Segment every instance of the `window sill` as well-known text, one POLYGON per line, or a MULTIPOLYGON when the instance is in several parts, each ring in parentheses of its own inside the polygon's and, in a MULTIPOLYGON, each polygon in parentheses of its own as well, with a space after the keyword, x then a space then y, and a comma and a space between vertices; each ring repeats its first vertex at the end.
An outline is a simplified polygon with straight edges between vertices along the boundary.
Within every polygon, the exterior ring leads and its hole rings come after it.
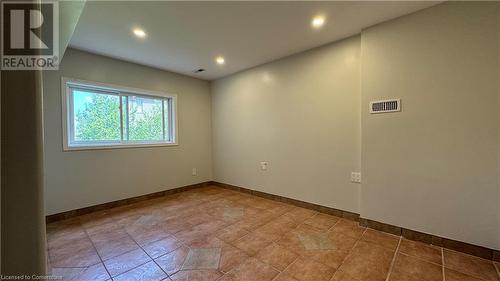
POLYGON ((159 147, 178 146, 178 143, 142 143, 140 144, 128 144, 106 145, 101 145, 79 146, 64 146, 63 149, 64 152, 75 151, 99 150, 109 150, 120 149, 143 148, 152 148, 159 147))

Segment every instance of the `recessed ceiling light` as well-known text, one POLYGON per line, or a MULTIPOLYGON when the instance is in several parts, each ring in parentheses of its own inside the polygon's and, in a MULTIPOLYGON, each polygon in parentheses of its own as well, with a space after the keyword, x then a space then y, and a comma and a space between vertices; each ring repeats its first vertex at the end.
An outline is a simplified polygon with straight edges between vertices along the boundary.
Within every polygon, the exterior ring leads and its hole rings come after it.
POLYGON ((135 35, 140 38, 142 38, 146 37, 146 32, 142 29, 138 28, 134 28, 133 31, 134 35, 135 35))
POLYGON ((217 63, 217 64, 222 65, 225 63, 225 59, 221 56, 220 56, 215 59, 217 63))
POLYGON ((323 26, 325 22, 325 18, 322 16, 317 16, 312 19, 311 24, 314 28, 319 28, 323 26))

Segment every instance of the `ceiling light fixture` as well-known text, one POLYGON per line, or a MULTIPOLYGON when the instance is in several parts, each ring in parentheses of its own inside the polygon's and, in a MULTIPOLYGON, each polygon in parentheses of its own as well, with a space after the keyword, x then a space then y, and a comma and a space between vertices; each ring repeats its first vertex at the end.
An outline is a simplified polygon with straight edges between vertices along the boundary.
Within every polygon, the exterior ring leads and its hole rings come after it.
POLYGON ((142 38, 146 37, 146 32, 142 29, 138 28, 134 28, 133 31, 134 35, 140 38, 142 38))
POLYGON ((218 57, 214 60, 218 63, 216 64, 223 65, 225 63, 225 59, 221 56, 218 57))
POLYGON ((314 28, 320 28, 324 25, 325 21, 325 18, 322 16, 317 16, 312 19, 311 24, 314 28))

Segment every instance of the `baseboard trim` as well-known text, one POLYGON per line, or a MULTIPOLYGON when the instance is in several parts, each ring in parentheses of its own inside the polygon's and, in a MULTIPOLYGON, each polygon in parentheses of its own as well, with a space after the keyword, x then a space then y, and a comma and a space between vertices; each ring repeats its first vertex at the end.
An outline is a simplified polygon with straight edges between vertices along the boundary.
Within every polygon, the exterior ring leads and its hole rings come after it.
POLYGON ((135 203, 147 200, 165 196, 194 189, 211 185, 213 185, 213 181, 209 181, 200 183, 184 186, 162 191, 138 196, 120 200, 105 203, 86 207, 46 216, 46 223, 50 223, 71 218, 98 211, 100 211, 135 203))
POLYGON ((400 236, 410 240, 426 243, 475 256, 490 260, 500 262, 500 251, 459 241, 424 233, 409 229, 364 218, 361 218, 359 214, 307 202, 254 190, 247 188, 224 183, 214 181, 212 184, 227 189, 246 193, 268 199, 293 205, 344 218, 359 222, 360 225, 373 229, 400 236))
POLYGON ((405 238, 410 240, 417 241, 441 247, 475 256, 494 261, 500 262, 500 251, 468 243, 450 239, 413 230, 380 222, 368 219, 362 218, 360 220, 360 225, 381 231, 404 237, 405 238))
POLYGON ((281 202, 335 216, 340 217, 359 222, 360 225, 377 230, 404 237, 407 239, 426 243, 461 252, 486 259, 500 262, 500 251, 459 241, 420 232, 413 230, 364 218, 361 218, 359 214, 290 198, 242 187, 214 181, 208 181, 201 183, 190 185, 134 197, 91 206, 46 216, 46 222, 50 223, 75 217, 94 212, 131 204, 147 200, 170 195, 181 192, 212 185, 231 190, 241 192, 276 201, 281 202))
POLYGON ((276 201, 290 204, 296 206, 313 210, 323 213, 345 218, 351 220, 355 221, 359 221, 359 214, 329 207, 324 206, 290 198, 258 191, 238 186, 217 182, 213 182, 213 186, 214 185, 231 190, 247 193, 253 195, 264 198, 276 201))

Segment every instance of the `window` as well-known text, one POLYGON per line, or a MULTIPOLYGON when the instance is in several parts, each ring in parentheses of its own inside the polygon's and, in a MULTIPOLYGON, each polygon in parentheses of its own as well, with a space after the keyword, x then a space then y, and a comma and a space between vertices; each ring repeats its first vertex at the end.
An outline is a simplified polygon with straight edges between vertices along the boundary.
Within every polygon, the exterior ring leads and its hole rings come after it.
POLYGON ((176 145, 176 96, 155 92, 112 85, 63 78, 63 100, 64 150, 94 149, 99 148, 176 145))

